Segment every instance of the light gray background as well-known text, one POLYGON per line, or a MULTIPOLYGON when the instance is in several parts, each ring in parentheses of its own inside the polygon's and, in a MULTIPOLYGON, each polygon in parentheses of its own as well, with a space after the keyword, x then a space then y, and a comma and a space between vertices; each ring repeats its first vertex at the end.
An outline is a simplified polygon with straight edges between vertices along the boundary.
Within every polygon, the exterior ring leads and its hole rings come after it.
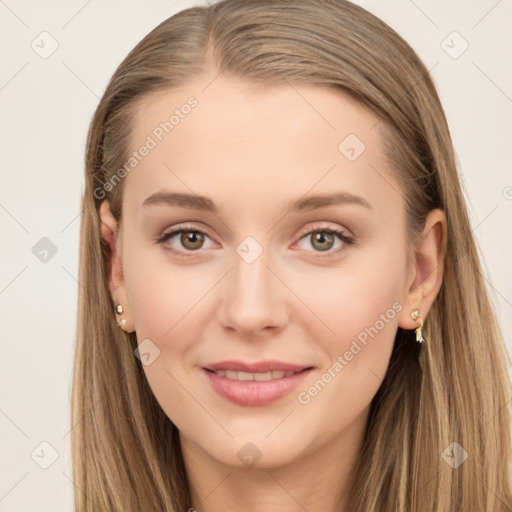
MULTIPOLYGON (((108 81, 118 64, 142 37, 164 19, 182 8, 203 4, 199 1, 45 1, 0 0, 0 116, 0 218, 1 240, 0 291, 1 366, 0 383, 0 512, 72 510, 73 483, 70 462, 70 423, 69 405, 76 320, 80 199, 83 183, 83 157, 88 123, 108 81), (45 236, 57 247, 57 254, 36 257, 32 249, 45 236), (32 48, 32 44, 41 52, 50 50, 53 38, 58 44, 57 50, 45 60, 32 48), (39 443, 48 442, 59 455, 46 470, 38 465, 53 461, 50 447, 39 443), (51 36, 39 35, 46 30, 51 36)), ((356 2, 384 19, 410 42, 424 60, 438 87, 452 132, 460 164, 474 232, 487 266, 487 280, 510 351, 512 328, 512 245, 511 238, 512 188, 511 157, 512 131, 512 79, 511 75, 512 31, 512 4, 511 0, 435 1, 405 0, 356 2), (470 47, 456 59, 452 57, 463 49, 466 40, 470 47)))

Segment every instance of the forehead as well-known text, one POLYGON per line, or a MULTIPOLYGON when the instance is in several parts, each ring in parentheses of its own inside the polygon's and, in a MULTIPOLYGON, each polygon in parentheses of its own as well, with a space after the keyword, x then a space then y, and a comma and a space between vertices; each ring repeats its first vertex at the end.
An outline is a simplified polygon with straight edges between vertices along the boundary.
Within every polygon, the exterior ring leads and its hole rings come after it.
POLYGON ((298 83, 269 84, 257 83, 220 75, 196 80, 144 96, 137 104, 132 135, 132 142, 140 141, 144 136, 155 131, 158 139, 158 126, 170 121, 174 136, 165 138, 178 140, 180 132, 201 137, 208 136, 204 143, 221 143, 227 133, 230 142, 236 136, 262 137, 265 132, 270 135, 279 135, 279 144, 291 142, 300 136, 313 137, 316 133, 318 137, 333 136, 334 141, 349 133, 359 132, 360 137, 368 140, 379 137, 378 129, 373 135, 369 133, 378 122, 378 118, 350 96, 331 86, 320 84, 298 83), (190 115, 194 127, 189 130, 184 120, 190 115), (193 102, 195 106, 191 108, 187 105, 193 102))
POLYGON ((392 177, 381 177, 389 173, 383 152, 378 118, 349 96, 334 88, 316 84, 259 84, 220 76, 200 78, 180 86, 150 95, 139 101, 133 121, 130 150, 136 152, 145 145, 152 148, 137 163, 135 172, 129 172, 126 194, 139 203, 148 195, 166 187, 204 195, 216 194, 223 200, 234 193, 249 203, 263 198, 268 199, 284 191, 291 197, 299 196, 314 188, 316 192, 348 187, 356 194, 370 188, 370 194, 384 195, 395 191, 383 189, 392 177))

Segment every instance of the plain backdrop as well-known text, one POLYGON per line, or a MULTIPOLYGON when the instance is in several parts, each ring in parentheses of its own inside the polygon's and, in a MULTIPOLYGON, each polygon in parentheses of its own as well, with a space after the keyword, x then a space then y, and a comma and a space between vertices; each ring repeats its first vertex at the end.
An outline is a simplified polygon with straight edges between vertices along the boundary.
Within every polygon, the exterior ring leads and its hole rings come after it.
MULTIPOLYGON (((70 395, 77 306, 78 245, 85 142, 89 121, 115 68, 138 41, 165 18, 186 7, 204 4, 200 1, 110 1, 90 0, 44 1, 0 0, 0 144, 0 227, 1 231, 0 300, 1 359, 0 388, 0 511, 72 511, 73 484, 70 457, 70 395)), ((509 348, 512 353, 512 244, 511 240, 512 200, 511 146, 512 142, 512 4, 511 0, 435 1, 417 0, 360 1, 356 2, 385 20, 413 46, 431 71, 444 105, 459 160, 473 228, 486 268, 487 280, 509 348)))

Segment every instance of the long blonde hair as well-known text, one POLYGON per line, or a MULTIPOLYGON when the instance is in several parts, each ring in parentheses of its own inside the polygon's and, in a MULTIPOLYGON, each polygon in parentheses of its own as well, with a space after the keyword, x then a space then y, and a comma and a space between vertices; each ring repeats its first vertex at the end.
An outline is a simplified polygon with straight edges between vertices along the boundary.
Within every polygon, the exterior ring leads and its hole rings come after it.
POLYGON ((207 67, 255 82, 270 84, 301 82, 321 84, 348 94, 379 117, 389 163, 400 183, 406 204, 410 237, 420 234, 428 211, 441 207, 446 214, 448 231, 443 284, 425 322, 426 345, 413 343, 410 331, 398 330, 389 367, 383 383, 372 402, 364 446, 352 480, 350 511, 408 512, 503 511, 512 509, 511 475, 510 382, 506 366, 507 352, 488 297, 461 187, 447 121, 429 73, 410 46, 386 24, 362 8, 343 0, 270 0, 225 0, 213 5, 184 10, 161 23, 131 51, 112 77, 94 115, 88 134, 81 229, 79 306, 72 400, 72 449, 76 511, 186 511, 192 506, 177 430, 156 401, 134 352, 138 340, 117 327, 108 285, 109 246, 100 235, 99 204, 108 198, 115 218, 121 222, 122 181, 110 191, 106 185, 127 159, 135 103, 153 92, 162 91, 202 75, 207 67), (453 453, 467 453, 467 459, 456 468, 448 462, 453 453))

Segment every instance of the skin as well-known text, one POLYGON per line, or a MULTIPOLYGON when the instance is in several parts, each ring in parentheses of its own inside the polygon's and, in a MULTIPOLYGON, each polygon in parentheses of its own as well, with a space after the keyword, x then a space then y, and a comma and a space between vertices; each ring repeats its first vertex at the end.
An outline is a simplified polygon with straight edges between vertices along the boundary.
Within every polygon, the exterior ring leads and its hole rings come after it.
POLYGON ((312 84, 265 86, 212 74, 177 88, 149 96, 140 105, 133 125, 132 150, 139 148, 156 127, 193 94, 199 104, 124 179, 122 224, 117 226, 106 201, 101 205, 102 234, 112 248, 110 287, 114 303, 123 305, 126 332, 136 332, 139 343, 148 338, 160 349, 160 356, 143 369, 159 404, 178 428, 192 494, 191 506, 201 512, 241 510, 250 503, 250 511, 346 511, 346 489, 361 448, 370 404, 386 373, 397 328, 414 329, 419 324, 410 315, 417 308, 425 319, 441 285, 446 227, 445 215, 437 209, 430 213, 422 237, 414 247, 407 245, 404 204, 397 183, 384 157, 377 118, 340 92, 312 84), (273 359, 315 367, 303 386, 269 405, 254 407, 233 404, 215 393, 201 369, 206 364, 229 359, 252 361, 273 359), (396 303, 401 309, 378 332, 308 404, 298 403, 298 392, 308 390, 366 328, 373 325, 396 303), (210 197, 218 207, 217 214, 164 204, 142 205, 147 196, 163 191, 190 193, 210 197), (304 212, 287 211, 289 202, 306 196, 331 193, 341 190, 364 198, 371 207, 345 203, 304 212), (203 243, 180 243, 180 233, 162 244, 154 241, 160 234, 186 222, 207 233, 203 243), (351 163, 337 148, 348 134, 356 134, 367 149, 351 163), (263 247, 263 253, 249 265, 235 250, 249 234, 263 247), (323 245, 315 243, 311 231, 322 232, 336 227, 356 240, 351 245, 335 237, 323 245), (252 467, 236 455, 250 441, 262 456, 252 467), (179 258, 165 248, 170 246, 192 256, 179 258))

